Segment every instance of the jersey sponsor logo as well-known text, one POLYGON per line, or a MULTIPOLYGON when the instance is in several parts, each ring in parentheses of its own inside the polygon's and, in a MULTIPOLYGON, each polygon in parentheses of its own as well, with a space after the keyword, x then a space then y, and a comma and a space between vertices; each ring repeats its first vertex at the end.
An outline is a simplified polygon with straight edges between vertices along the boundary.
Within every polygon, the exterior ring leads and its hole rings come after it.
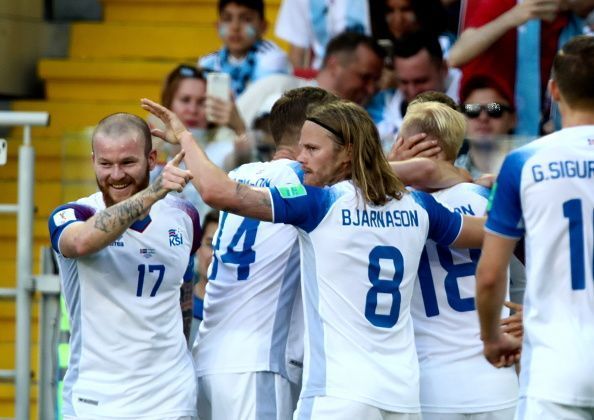
POLYGON ((85 398, 79 397, 78 400, 79 402, 91 405, 97 406, 99 405, 99 401, 90 399, 89 398, 85 398))
POLYGON ((177 246, 179 246, 183 244, 183 236, 180 230, 178 229, 169 229, 168 231, 169 243, 170 247, 177 246))
POLYGON ((62 210, 57 213, 53 216, 53 220, 56 227, 63 225, 69 221, 72 221, 76 220, 74 209, 70 208, 69 208, 62 210))
POLYGON ((115 247, 124 247, 124 243, 122 237, 117 238, 115 241, 110 244, 110 246, 115 247))
POLYGON ((156 252, 156 250, 151 248, 144 248, 140 249, 140 255, 141 255, 148 259, 149 258, 151 258, 156 252))
POLYGON ((250 185, 256 187, 270 187, 270 179, 269 179, 262 177, 255 180, 245 179, 237 179, 236 181, 242 184, 250 185))
POLYGON ((297 185, 293 185, 287 186, 277 187, 277 189, 282 198, 288 199, 289 198, 294 198, 307 195, 306 189, 303 185, 299 184, 297 185))

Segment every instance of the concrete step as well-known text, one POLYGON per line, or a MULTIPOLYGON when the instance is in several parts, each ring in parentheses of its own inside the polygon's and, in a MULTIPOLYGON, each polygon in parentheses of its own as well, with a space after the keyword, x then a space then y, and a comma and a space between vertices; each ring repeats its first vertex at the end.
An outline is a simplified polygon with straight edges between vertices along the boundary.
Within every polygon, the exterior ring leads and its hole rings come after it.
MULTIPOLYGON (((218 19, 217 0, 170 0, 166 1, 160 0, 102 0, 104 17, 104 21, 129 21, 132 16, 134 21, 143 22, 161 22, 213 24, 218 19)), ((274 22, 280 4, 280 0, 267 0, 265 7, 265 17, 270 22, 274 22)))
MULTIPOLYGON (((86 101, 92 98, 95 101, 136 101, 143 97, 159 100, 163 82, 168 73, 178 65, 178 61, 117 60, 99 59, 90 60, 78 59, 44 59, 39 62, 39 75, 45 81, 46 97, 50 100, 69 100, 86 101)), ((187 64, 194 65, 195 61, 187 64)))
MULTIPOLYGON (((130 112, 145 118, 147 113, 141 108, 139 100, 133 101, 94 102, 90 97, 87 101, 35 101, 31 100, 27 101, 15 101, 11 103, 12 109, 19 111, 45 111, 50 113, 51 121, 49 127, 33 127, 31 131, 33 138, 40 137, 44 137, 55 138, 64 136, 66 134, 73 135, 90 126, 94 126, 103 118, 113 113, 120 112, 130 112)), ((13 137, 21 137, 22 129, 15 129, 13 132, 13 137)))
MULTIPOLYGON (((62 184, 58 181, 53 181, 49 182, 37 182, 34 189, 34 202, 37 208, 36 217, 47 217, 53 209, 62 203, 62 184)), ((16 203, 17 199, 17 182, 0 180, 0 190, 2 190, 2 200, 8 203, 16 203)), ((1 220, 15 219, 17 217, 5 214, 0 215, 1 220)), ((0 227, 0 237, 5 236, 8 232, 0 227)))
MULTIPOLYGON (((44 159, 48 158, 53 159, 61 157, 62 153, 62 138, 33 138, 31 143, 35 151, 36 158, 44 159)), ((22 144, 22 137, 7 137, 8 145, 8 164, 13 159, 18 159, 19 149, 22 144)))
MULTIPOLYGON (((35 167, 35 181, 60 181, 63 175, 61 158, 54 158, 50 157, 36 156, 35 167)), ((0 181, 12 181, 16 182, 18 178, 18 158, 9 155, 6 165, 0 167, 0 181)), ((4 197, 2 200, 6 200, 4 197)))
MULTIPOLYGON (((15 388, 13 384, 0 383, 0 418, 5 419, 14 419, 15 415, 14 398, 15 400, 15 388)), ((32 384, 31 389, 31 398, 30 409, 31 419, 34 419, 37 412, 37 388, 36 384, 32 384)), ((0 357, 4 357, 4 353, 2 351, 2 347, 0 344, 0 357)))
MULTIPOLYGON (((16 326, 14 321, 16 314, 16 306, 14 302, 6 300, 1 302, 0 303, 0 343, 14 342, 16 335, 15 337, 16 326)), ((31 316, 32 323, 31 334, 31 341, 37 343, 39 334, 38 333, 39 309, 39 298, 35 297, 33 301, 31 316)), ((0 369, 5 369, 5 367, 0 367, 0 369)), ((10 359, 9 362, 13 363, 10 359)))
MULTIPOLYGON (((215 51, 221 47, 222 43, 218 37, 216 27, 212 25, 155 23, 139 23, 108 22, 104 23, 77 23, 72 25, 70 52, 70 58, 101 59, 155 59, 187 61, 195 62, 198 57, 215 51)), ((272 35, 273 28, 269 28, 265 38, 277 41, 272 35)))
POLYGON ((187 61, 195 61, 200 56, 216 50, 220 44, 214 25, 195 25, 185 24, 177 25, 157 23, 135 23, 105 22, 107 23, 77 23, 72 25, 71 33, 70 58, 103 59, 123 58, 128 59, 161 59, 187 61))

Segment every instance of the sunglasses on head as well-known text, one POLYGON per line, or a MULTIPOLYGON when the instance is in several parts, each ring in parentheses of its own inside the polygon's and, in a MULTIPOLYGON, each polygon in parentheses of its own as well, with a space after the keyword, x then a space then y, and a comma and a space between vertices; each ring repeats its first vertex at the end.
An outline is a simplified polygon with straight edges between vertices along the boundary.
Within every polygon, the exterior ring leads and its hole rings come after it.
POLYGON ((464 104, 462 108, 463 113, 469 118, 472 119, 477 118, 483 110, 486 111, 487 115, 492 118, 500 118, 504 112, 511 112, 512 108, 507 105, 494 102, 493 103, 483 104, 464 104))
POLYGON ((183 65, 178 68, 178 72, 181 76, 185 77, 194 78, 200 78, 201 74, 200 70, 196 68, 189 66, 183 65))

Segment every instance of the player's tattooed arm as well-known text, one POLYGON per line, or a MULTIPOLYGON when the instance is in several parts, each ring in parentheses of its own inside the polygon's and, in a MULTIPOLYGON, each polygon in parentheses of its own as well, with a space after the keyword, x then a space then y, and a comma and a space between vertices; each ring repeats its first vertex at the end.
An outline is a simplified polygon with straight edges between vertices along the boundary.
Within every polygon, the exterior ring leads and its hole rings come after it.
POLYGON ((166 108, 148 99, 142 99, 141 103, 143 108, 159 118, 164 123, 165 129, 152 129, 151 133, 172 144, 180 144, 185 153, 184 162, 193 175, 192 182, 199 192, 205 203, 214 208, 224 210, 244 216, 267 221, 272 221, 272 207, 268 190, 239 184, 227 176, 225 172, 211 162, 192 135, 186 128, 178 116, 166 108))
POLYGON ((272 205, 270 195, 267 189, 263 188, 255 188, 240 183, 236 183, 235 190, 235 200, 233 200, 233 205, 223 209, 226 211, 239 214, 246 216, 268 221, 272 221, 272 205))
POLYGON ((168 192, 160 187, 161 181, 161 176, 157 180, 146 189, 136 194, 130 198, 124 201, 107 208, 97 214, 93 224, 96 229, 108 234, 112 232, 117 232, 120 234, 136 220, 142 215, 148 211, 153 204, 165 195, 168 192))
POLYGON ((171 191, 181 191, 185 186, 191 177, 190 173, 177 167, 183 158, 183 153, 181 153, 166 165, 161 176, 145 189, 126 199, 97 213, 93 217, 82 223, 73 223, 66 228, 60 237, 60 251, 65 257, 74 258, 94 253, 104 248, 121 236, 133 222, 148 215, 152 205, 164 197, 171 191))

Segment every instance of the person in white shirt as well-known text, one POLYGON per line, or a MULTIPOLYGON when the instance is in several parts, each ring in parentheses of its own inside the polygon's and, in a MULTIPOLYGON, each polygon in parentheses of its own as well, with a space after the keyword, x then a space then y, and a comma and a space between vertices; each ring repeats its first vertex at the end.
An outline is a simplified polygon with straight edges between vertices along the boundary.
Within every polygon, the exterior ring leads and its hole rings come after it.
POLYGON ((99 123, 92 136, 93 164, 100 192, 59 207, 49 217, 50 239, 58 260, 63 290, 71 322, 70 359, 64 382, 63 395, 63 412, 66 419, 191 419, 195 414, 196 383, 192 360, 183 332, 180 305, 180 287, 185 280, 191 297, 193 255, 200 241, 200 226, 197 212, 187 201, 165 195, 171 191, 181 191, 187 183, 190 175, 176 167, 182 159, 182 153, 166 166, 161 176, 149 187, 149 172, 155 164, 156 152, 151 146, 151 135, 147 124, 135 115, 119 113, 108 116, 99 123))
POLYGON ((345 31, 361 33, 371 36, 370 13, 368 0, 321 0, 317 1, 301 0, 283 0, 276 20, 275 35, 289 43, 289 58, 294 68, 298 69, 310 67, 317 70, 321 69, 327 44, 335 36, 345 31))
POLYGON ((181 145, 186 152, 185 160, 196 186, 207 203, 256 219, 291 224, 299 228, 305 320, 304 383, 295 417, 300 418, 335 418, 339 416, 357 418, 419 419, 418 368, 409 309, 412 287, 422 250, 428 236, 443 244, 462 246, 478 246, 482 239, 482 220, 453 213, 437 203, 431 196, 420 192, 408 193, 383 156, 373 122, 362 108, 348 101, 337 101, 309 110, 301 132, 299 161, 304 171, 305 186, 300 184, 273 188, 258 188, 235 182, 212 165, 174 114, 154 102, 144 99, 141 106, 164 121, 167 129, 153 134, 181 145))
MULTIPOLYGON (((303 360, 303 313, 300 289, 299 248, 296 229, 291 226, 262 222, 225 211, 221 213, 219 228, 213 238, 214 258, 210 268, 204 303, 203 319, 193 351, 199 383, 198 414, 201 419, 290 419, 294 411, 300 386, 303 360)), ((299 132, 304 120, 307 107, 337 100, 335 96, 319 88, 307 87, 288 91, 275 103, 270 116, 271 131, 278 150, 272 161, 245 164, 228 174, 231 179, 247 185, 272 187, 302 183, 303 173, 297 161, 299 132)))
POLYGON ((516 414, 516 419, 594 419, 594 360, 591 356, 594 338, 594 152, 594 37, 578 36, 567 43, 555 56, 549 88, 553 99, 558 102, 564 128, 513 151, 506 157, 497 180, 486 226, 484 246, 477 273, 477 302, 485 357, 496 367, 509 366, 521 357, 520 398, 516 414), (523 342, 507 334, 502 334, 497 327, 505 292, 506 267, 517 240, 525 235, 526 251, 527 284, 524 300, 524 333, 523 342))
MULTIPOLYGON (((418 274, 418 280, 415 284, 411 306, 420 371, 420 399, 424 420, 455 420, 488 418, 505 420, 513 418, 518 392, 518 379, 513 367, 499 370, 490 365, 483 357, 474 297, 476 264, 480 255, 480 249, 466 249, 449 248, 429 240, 422 254, 418 274)), ((464 139, 466 123, 463 115, 445 104, 437 102, 413 102, 409 107, 399 134, 407 138, 422 132, 426 134, 426 141, 436 140, 441 149, 441 154, 436 158, 445 160, 452 166, 464 139)), ((489 193, 487 188, 471 183, 462 183, 431 193, 436 200, 458 213, 480 216, 485 214, 489 193)))

